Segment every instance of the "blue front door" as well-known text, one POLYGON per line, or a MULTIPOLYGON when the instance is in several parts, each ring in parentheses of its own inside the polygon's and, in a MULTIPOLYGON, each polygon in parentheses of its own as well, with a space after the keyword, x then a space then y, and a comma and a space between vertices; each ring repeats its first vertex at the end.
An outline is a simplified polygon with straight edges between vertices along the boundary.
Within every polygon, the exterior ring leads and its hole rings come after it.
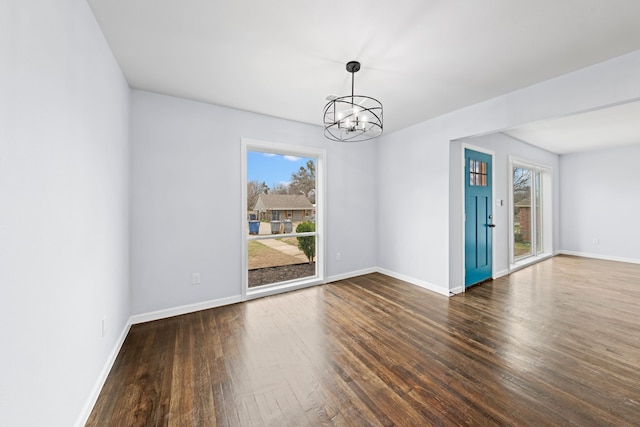
POLYGON ((484 281, 492 277, 492 230, 494 226, 492 218, 492 155, 465 149, 465 287, 484 281))

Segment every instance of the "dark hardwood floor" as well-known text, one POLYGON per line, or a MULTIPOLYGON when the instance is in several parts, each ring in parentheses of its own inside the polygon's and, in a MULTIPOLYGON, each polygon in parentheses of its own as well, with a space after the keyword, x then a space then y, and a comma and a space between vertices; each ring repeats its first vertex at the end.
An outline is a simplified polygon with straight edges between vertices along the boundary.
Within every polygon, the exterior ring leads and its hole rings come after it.
POLYGON ((488 426, 497 425, 530 426, 640 426, 640 265, 559 256, 502 278, 471 288, 464 294, 447 298, 378 273, 280 295, 133 326, 116 361, 90 417, 87 426, 334 426, 488 426))

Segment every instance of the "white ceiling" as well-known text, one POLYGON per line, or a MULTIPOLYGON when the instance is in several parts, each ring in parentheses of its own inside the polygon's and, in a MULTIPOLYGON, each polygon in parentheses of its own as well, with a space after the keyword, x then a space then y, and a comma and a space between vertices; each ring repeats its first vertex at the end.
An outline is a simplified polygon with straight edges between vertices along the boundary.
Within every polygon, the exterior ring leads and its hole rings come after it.
POLYGON ((385 134, 448 112, 636 50, 640 50, 640 0, 394 0, 310 1, 292 0, 88 0, 91 7, 131 87, 235 108, 317 125, 321 124, 325 97, 330 94, 345 95, 350 93, 350 75, 345 69, 346 62, 357 59, 363 65, 355 80, 356 93, 375 97, 383 103, 385 134))
POLYGON ((603 109, 551 120, 547 120, 528 124, 503 132, 504 133, 533 145, 558 154, 565 154, 582 151, 636 144, 640 144, 640 102, 634 102, 603 109))

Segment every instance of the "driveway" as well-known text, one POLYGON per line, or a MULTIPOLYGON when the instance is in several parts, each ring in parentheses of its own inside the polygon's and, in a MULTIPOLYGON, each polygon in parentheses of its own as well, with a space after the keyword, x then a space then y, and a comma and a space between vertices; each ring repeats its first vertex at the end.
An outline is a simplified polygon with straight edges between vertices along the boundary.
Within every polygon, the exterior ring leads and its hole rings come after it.
MULTIPOLYGON (((301 260, 301 262, 308 262, 307 258, 302 251, 295 246, 276 239, 291 237, 288 233, 280 234, 271 234, 271 224, 268 222, 260 222, 259 235, 272 235, 274 239, 261 239, 259 242, 271 248, 301 260)), ((293 230, 295 230, 297 223, 293 223, 293 230)))

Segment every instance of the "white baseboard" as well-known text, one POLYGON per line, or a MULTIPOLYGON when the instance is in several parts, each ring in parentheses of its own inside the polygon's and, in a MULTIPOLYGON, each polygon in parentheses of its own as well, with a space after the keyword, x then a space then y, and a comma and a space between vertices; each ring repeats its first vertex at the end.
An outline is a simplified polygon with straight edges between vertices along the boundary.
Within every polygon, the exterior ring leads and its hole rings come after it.
POLYGON ((588 253, 572 251, 561 250, 557 252, 560 254, 575 256, 590 258, 627 263, 640 264, 640 259, 627 258, 588 253))
POLYGON ((325 283, 328 283, 336 281, 349 279, 355 277, 372 273, 379 272, 379 269, 375 268, 367 268, 369 269, 364 269, 341 274, 327 277, 325 283))
POLYGON ((242 301, 242 297, 239 295, 235 296, 180 306, 131 316, 130 321, 131 324, 137 324, 166 318, 194 312, 222 306, 237 303, 242 301))
POLYGON ((122 346, 127 336, 131 326, 131 319, 129 319, 122 331, 98 377, 90 394, 86 401, 84 406, 74 425, 77 427, 81 427, 85 425, 98 398, 100 393, 117 357, 122 346))
POLYGON ((291 282, 286 282, 282 285, 278 285, 271 287, 266 287, 262 290, 261 287, 253 288, 247 292, 246 301, 269 296, 297 290, 324 284, 325 282, 317 278, 311 278, 313 279, 300 281, 296 284, 292 284, 291 282))
POLYGON ((495 279, 505 276, 509 274, 509 270, 507 269, 506 269, 496 272, 494 276, 492 277, 495 279))
POLYGON ((377 271, 382 274, 398 279, 423 288, 440 294, 446 296, 450 296, 450 292, 449 289, 443 288, 434 284, 404 275, 388 270, 382 268, 378 268, 377 271))
POLYGON ((450 291, 451 294, 455 295, 463 292, 464 290, 464 286, 457 286, 459 287, 452 288, 450 291))

